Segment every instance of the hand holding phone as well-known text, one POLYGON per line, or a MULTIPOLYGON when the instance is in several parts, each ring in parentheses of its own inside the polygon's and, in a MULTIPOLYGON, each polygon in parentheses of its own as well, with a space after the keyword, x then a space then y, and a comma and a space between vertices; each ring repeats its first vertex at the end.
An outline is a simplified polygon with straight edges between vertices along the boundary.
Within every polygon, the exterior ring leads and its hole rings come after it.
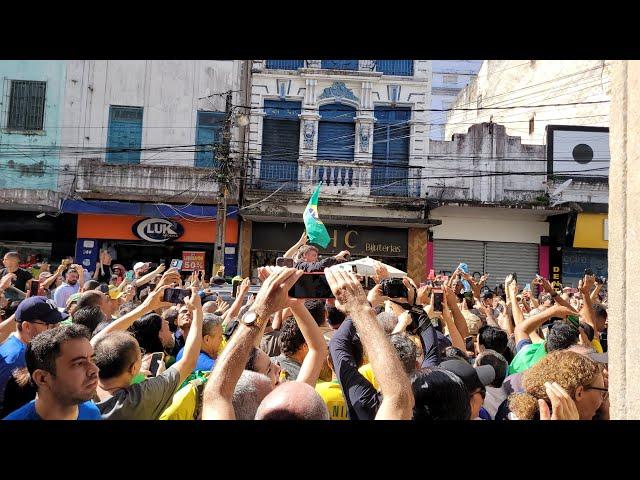
POLYGON ((37 280, 31 280, 30 289, 30 295, 31 297, 38 296, 40 284, 41 283, 37 280))
POLYGON ((439 288, 434 288, 432 291, 432 301, 433 311, 436 313, 441 314, 443 310, 443 300, 444 296, 443 294, 443 290, 439 288))
POLYGON ((152 377, 156 377, 160 371, 161 366, 163 365, 164 361, 165 354, 162 352, 154 352, 151 357, 149 368, 150 373, 152 377))
POLYGON ((183 260, 179 259, 172 259, 170 264, 170 268, 174 268, 178 270, 181 270, 183 265, 183 260))
POLYGON ((163 301, 174 304, 182 304, 185 298, 191 297, 191 289, 167 288, 163 294, 163 301))
POLYGON ((276 266, 280 267, 293 268, 294 264, 293 258, 279 257, 276 260, 276 266))

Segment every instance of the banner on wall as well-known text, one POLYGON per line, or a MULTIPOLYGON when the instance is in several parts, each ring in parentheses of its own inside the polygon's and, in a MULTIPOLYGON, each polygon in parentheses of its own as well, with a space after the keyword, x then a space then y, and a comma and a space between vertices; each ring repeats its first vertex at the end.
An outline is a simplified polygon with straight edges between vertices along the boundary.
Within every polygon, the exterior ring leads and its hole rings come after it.
POLYGON ((205 260, 206 252, 202 251, 183 251, 182 255, 183 265, 181 271, 192 271, 196 270, 203 271, 205 270, 205 260))

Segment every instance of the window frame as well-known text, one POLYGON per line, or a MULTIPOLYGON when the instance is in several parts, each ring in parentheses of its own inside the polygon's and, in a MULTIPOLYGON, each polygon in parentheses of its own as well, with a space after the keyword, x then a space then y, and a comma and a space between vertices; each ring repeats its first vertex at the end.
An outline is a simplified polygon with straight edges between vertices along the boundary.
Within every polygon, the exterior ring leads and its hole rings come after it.
POLYGON ((42 132, 45 130, 46 112, 47 81, 35 80, 12 79, 8 81, 7 104, 7 108, 5 128, 9 131, 14 132, 42 132), (38 97, 28 97, 23 106, 16 107, 15 104, 16 99, 14 95, 14 91, 18 84, 23 84, 29 88, 37 86, 42 86, 41 105, 33 107, 28 104, 32 98, 38 97), (35 114, 40 116, 39 125, 27 125, 27 120, 29 116, 28 111, 38 107, 39 112, 35 114), (18 118, 24 118, 24 125, 11 124, 13 114, 17 108, 21 108, 27 110, 20 115, 20 113, 14 115, 18 118))

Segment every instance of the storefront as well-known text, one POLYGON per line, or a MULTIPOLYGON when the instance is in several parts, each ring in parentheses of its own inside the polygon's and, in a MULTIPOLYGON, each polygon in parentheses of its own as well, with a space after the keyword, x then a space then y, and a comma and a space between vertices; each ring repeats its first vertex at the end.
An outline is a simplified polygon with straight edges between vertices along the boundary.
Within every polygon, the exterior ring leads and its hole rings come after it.
MULTIPOLYGON (((351 253, 352 259, 371 257, 407 272, 408 252, 408 230, 378 227, 339 225, 325 225, 331 238, 330 244, 325 249, 319 248, 320 258, 333 255, 343 250, 347 250, 351 253)), ((251 276, 255 277, 257 268, 261 266, 274 265, 277 257, 281 256, 298 241, 304 229, 304 225, 300 223, 264 223, 252 222, 251 233, 250 262, 251 276)))
MULTIPOLYGON (((217 225, 215 220, 216 208, 211 206, 190 206, 196 208, 190 210, 167 206, 112 202, 91 201, 89 202, 65 203, 65 209, 77 212, 76 261, 81 263, 90 271, 94 270, 99 257, 99 249, 107 249, 112 256, 114 263, 123 264, 127 269, 131 269, 135 263, 141 261, 169 265, 172 259, 185 260, 183 272, 203 262, 207 275, 211 275, 213 260, 217 225), (138 215, 127 214, 134 212, 138 215)), ((234 215, 229 215, 226 222, 225 255, 225 275, 236 275, 237 263, 238 223, 234 215)))
POLYGON ((572 245, 563 249, 562 258, 562 281, 565 286, 577 287, 579 280, 583 278, 585 269, 591 269, 596 276, 608 277, 608 213, 578 213, 576 221, 572 245))
POLYGON ((490 273, 488 285, 493 288, 504 280, 508 274, 515 272, 522 286, 531 281, 537 273, 548 274, 547 247, 541 246, 541 239, 548 234, 548 224, 544 213, 524 210, 514 211, 500 208, 464 207, 441 207, 432 211, 433 218, 440 219, 443 223, 433 229, 433 236, 429 246, 428 269, 433 269, 436 274, 450 275, 461 262, 467 263, 471 274, 478 278, 484 273, 490 273))
POLYGON ((68 255, 73 255, 75 245, 76 215, 66 215, 62 214, 54 216, 49 214, 39 217, 42 213, 35 211, 4 211, 0 212, 0 259, 9 251, 16 251, 20 254, 22 265, 28 269, 31 265, 46 261, 53 264, 68 255))

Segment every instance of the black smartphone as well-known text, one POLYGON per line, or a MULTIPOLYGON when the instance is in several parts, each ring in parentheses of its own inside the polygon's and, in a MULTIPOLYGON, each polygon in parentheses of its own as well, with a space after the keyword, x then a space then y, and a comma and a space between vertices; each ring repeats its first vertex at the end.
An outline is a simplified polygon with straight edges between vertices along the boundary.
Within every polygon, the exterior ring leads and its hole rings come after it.
POLYGON ((515 272, 511 274, 513 279, 513 281, 517 283, 518 279, 517 278, 517 272, 516 274, 515 272))
POLYGON ((237 292, 238 288, 242 282, 244 280, 240 279, 233 279, 232 282, 232 297, 234 297, 235 299, 237 292))
POLYGON ((155 377, 156 376, 160 366, 160 361, 161 363, 164 359, 164 353, 162 352, 156 352, 152 354, 149 369, 151 376, 155 377))
POLYGON ((390 298, 408 298, 408 292, 407 288, 404 284, 400 278, 388 278, 390 279, 385 279, 380 282, 382 294, 390 298))
POLYGON ((289 296, 293 298, 320 299, 335 298, 328 284, 328 282, 323 272, 315 272, 313 273, 306 273, 299 278, 297 282, 293 285, 289 291, 289 296))
POLYGON ((163 297, 163 301, 175 304, 179 304, 183 303, 184 298, 191 297, 191 290, 187 289, 169 288, 164 291, 163 297))
POLYGON ((280 267, 293 268, 294 264, 293 258, 278 257, 276 260, 276 266, 280 267))
POLYGON ((433 293, 433 308, 434 312, 442 313, 443 309, 443 292, 440 290, 435 290, 434 288, 433 293))
POLYGON ((468 336, 465 338, 466 350, 472 352, 475 350, 474 341, 474 337, 472 336, 468 336))
POLYGON ((40 283, 38 280, 32 280, 30 286, 30 295, 31 297, 36 296, 38 296, 38 294, 40 283))

